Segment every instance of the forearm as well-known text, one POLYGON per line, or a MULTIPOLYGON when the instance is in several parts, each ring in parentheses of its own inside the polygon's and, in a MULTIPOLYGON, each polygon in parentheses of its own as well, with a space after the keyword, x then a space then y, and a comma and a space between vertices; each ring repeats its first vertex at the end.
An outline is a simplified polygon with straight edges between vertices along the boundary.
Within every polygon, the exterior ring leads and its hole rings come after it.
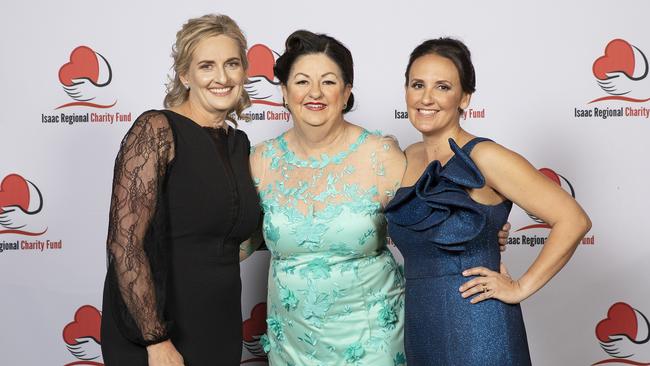
POLYGON ((115 258, 113 264, 119 292, 128 311, 140 331, 143 340, 148 343, 151 342, 155 343, 167 338, 167 331, 158 312, 155 287, 149 262, 144 252, 137 255, 133 255, 128 258, 124 257, 115 258))
POLYGON ((522 293, 522 301, 529 297, 540 289, 564 267, 575 251, 580 241, 591 227, 588 217, 584 213, 576 216, 572 219, 559 222, 554 224, 541 252, 532 265, 521 278, 517 281, 522 293))

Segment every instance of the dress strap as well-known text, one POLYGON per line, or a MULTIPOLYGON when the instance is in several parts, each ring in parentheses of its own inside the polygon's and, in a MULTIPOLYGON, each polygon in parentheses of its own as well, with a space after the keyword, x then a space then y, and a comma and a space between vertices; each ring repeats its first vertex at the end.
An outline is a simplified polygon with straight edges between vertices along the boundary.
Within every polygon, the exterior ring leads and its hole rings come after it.
POLYGON ((481 142, 487 141, 491 141, 493 140, 487 138, 481 137, 475 137, 464 145, 462 149, 468 156, 476 145, 481 142))

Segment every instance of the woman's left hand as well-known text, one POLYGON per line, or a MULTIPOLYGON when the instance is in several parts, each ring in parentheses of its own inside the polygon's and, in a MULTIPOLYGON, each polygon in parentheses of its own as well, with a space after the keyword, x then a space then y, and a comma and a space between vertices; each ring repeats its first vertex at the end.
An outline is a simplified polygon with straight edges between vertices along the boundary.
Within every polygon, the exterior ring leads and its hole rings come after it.
POLYGON ((501 263, 499 272, 492 271, 484 267, 476 267, 463 271, 463 276, 478 276, 467 282, 462 285, 459 290, 464 299, 476 294, 480 294, 472 298, 470 302, 474 304, 490 298, 494 298, 509 304, 517 304, 526 298, 518 281, 513 280, 509 274, 505 265, 501 263))

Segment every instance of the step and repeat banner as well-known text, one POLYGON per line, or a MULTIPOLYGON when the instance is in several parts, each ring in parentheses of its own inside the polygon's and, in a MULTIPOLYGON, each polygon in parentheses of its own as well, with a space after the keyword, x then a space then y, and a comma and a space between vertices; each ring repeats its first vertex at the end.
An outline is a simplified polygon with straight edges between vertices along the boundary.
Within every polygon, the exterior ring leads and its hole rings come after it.
MULTIPOLYGON (((292 125, 272 69, 286 38, 293 30, 304 29, 330 34, 349 46, 355 60, 355 109, 346 116, 353 123, 397 137, 403 149, 420 138, 406 117, 404 101, 404 71, 410 51, 425 39, 448 35, 463 40, 471 49, 477 74, 477 90, 460 123, 474 135, 489 137, 526 157, 545 175, 577 199, 593 219, 593 228, 583 239, 572 261, 543 289, 522 304, 534 365, 650 365, 650 230, 647 223, 650 192, 648 161, 650 150, 649 3, 645 1, 552 1, 540 2, 494 1, 323 2, 279 1, 220 2, 203 0, 187 2, 83 1, 4 3, 0 5, 2 44, 0 67, 2 117, 0 123, 0 365, 103 365, 100 349, 101 295, 106 266, 105 248, 113 166, 120 140, 141 111, 161 107, 171 65, 170 55, 176 32, 187 19, 209 13, 226 13, 236 20, 249 38, 250 77, 266 98, 253 102, 250 123, 239 123, 254 144, 278 135, 292 125)), ((265 332, 265 305, 268 252, 258 252, 242 264, 244 336, 242 365, 266 365, 259 344, 259 336, 265 332)), ((511 213, 512 232, 503 260, 515 276, 522 275, 543 247, 550 227, 516 206, 511 213)))

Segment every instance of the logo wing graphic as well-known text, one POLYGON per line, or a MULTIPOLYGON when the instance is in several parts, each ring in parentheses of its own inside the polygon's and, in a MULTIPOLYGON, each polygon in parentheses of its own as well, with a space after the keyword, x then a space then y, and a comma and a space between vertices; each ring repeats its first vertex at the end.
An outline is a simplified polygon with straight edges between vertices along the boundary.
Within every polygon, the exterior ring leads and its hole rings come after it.
POLYGON ((257 101, 266 101, 282 105, 282 97, 279 85, 279 83, 268 80, 265 76, 254 76, 249 78, 249 82, 244 87, 246 91, 249 95, 253 103, 257 101))
POLYGON ((66 346, 73 356, 80 360, 87 361, 96 360, 101 359, 101 346, 96 340, 91 337, 82 337, 76 338, 77 344, 67 344, 66 346))
POLYGON ((604 351, 608 353, 611 357, 618 358, 634 358, 635 361, 643 363, 650 363, 650 345, 646 343, 639 343, 632 340, 626 335, 622 334, 620 335, 614 335, 610 336, 610 342, 599 342, 604 351))

